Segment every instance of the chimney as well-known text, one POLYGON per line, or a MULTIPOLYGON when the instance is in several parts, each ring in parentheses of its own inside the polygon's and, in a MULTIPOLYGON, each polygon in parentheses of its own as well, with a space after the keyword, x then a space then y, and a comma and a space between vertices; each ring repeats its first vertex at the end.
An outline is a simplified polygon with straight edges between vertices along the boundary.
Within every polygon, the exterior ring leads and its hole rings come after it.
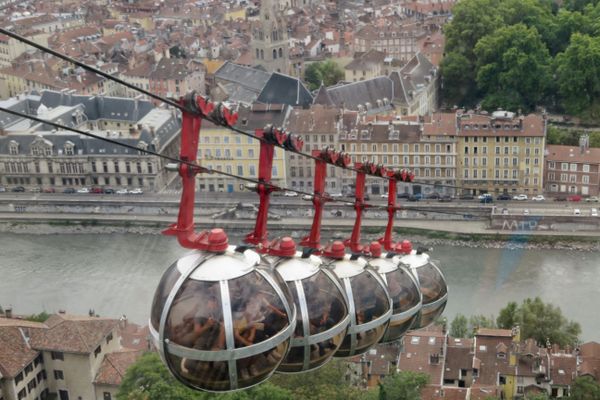
POLYGON ((95 313, 96 312, 92 309, 89 309, 88 313, 89 317, 94 317, 95 313))
POLYGON ((12 319, 12 307, 9 307, 5 309, 5 317, 10 319, 11 317, 12 319))
POLYGON ((120 328, 123 329, 127 328, 128 323, 128 319, 124 313, 120 318, 119 321, 120 328))

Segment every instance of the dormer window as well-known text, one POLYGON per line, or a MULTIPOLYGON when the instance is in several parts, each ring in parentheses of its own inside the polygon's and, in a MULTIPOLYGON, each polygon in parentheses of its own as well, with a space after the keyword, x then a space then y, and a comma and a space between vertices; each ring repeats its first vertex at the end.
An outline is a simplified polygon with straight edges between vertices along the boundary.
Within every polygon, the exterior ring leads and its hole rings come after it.
POLYGON ((64 154, 67 155, 74 155, 74 148, 75 146, 73 142, 67 141, 64 146, 64 154))
POLYGON ((9 154, 12 155, 17 155, 19 152, 19 145, 16 141, 12 140, 9 143, 9 154))

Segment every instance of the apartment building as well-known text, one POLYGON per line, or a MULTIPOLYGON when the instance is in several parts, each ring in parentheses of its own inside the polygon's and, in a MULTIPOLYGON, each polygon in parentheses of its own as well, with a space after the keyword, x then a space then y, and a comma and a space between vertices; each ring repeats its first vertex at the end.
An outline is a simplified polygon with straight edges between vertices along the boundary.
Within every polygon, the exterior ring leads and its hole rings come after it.
POLYGON ((588 138, 585 136, 581 138, 579 147, 575 146, 549 145, 546 148, 544 182, 545 180, 544 188, 547 193, 554 194, 577 194, 585 196, 598 196, 600 193, 600 149, 596 148, 589 148, 588 143, 588 138))
MULTIPOLYGON (((120 357, 118 353, 121 349, 118 327, 119 320, 94 317, 85 317, 62 314, 55 314, 43 323, 32 322, 14 318, 10 314, 0 318, 0 398, 7 400, 27 400, 55 398, 62 400, 76 399, 111 400, 116 398, 116 387, 96 387, 95 382, 104 379, 98 373, 110 369, 111 360, 120 357)), ((118 364, 125 369, 135 361, 130 355, 126 362, 118 364)))
MULTIPOLYGON (((177 98, 189 92, 194 91, 202 95, 205 90, 205 68, 203 64, 193 60, 189 60, 163 57, 153 68, 149 75, 149 79, 148 83, 151 92, 160 96, 169 98, 173 97, 177 98)), ((145 83, 140 80, 139 83, 145 83)))
MULTIPOLYGON (((340 133, 339 141, 342 150, 349 152, 355 162, 363 162, 368 161, 379 164, 395 169, 408 168, 414 172, 416 181, 428 185, 398 183, 398 193, 428 194, 432 192, 447 194, 453 194, 452 189, 443 185, 455 185, 456 175, 457 140, 456 135, 432 135, 430 131, 424 130, 422 124, 415 122, 393 120, 381 122, 360 122, 353 128, 340 133)), ((375 195, 388 192, 383 179, 367 178, 367 192, 375 195)), ((346 172, 343 177, 342 186, 347 189, 353 187, 353 174, 346 172)))
MULTIPOLYGON (((33 123, 26 119, 0 113, 0 184, 30 188, 53 188, 58 191, 67 188, 91 185, 105 187, 140 187, 149 190, 157 190, 163 187, 176 175, 163 169, 163 159, 68 131, 58 131, 48 125, 33 123)), ((150 102, 141 100, 99 96, 79 96, 66 92, 43 91, 40 96, 34 95, 11 99, 2 103, 4 107, 71 127, 89 131, 97 135, 111 138, 136 147, 142 150, 148 149, 174 156, 178 154, 177 138, 181 128, 179 117, 171 111, 163 109, 155 109, 150 102)))
MULTIPOLYGON (((198 158, 203 166, 220 171, 252 179, 258 179, 260 147, 260 141, 251 137, 241 135, 223 127, 215 126, 207 122, 203 122, 202 127, 198 158)), ((278 127, 282 127, 292 108, 285 105, 266 105, 255 103, 249 108, 239 108, 238 113, 238 121, 236 127, 254 134, 256 129, 262 129, 269 124, 278 127)), ((198 178, 198 187, 200 191, 238 192, 243 191, 247 182, 215 174, 204 174, 198 178)), ((275 148, 272 170, 272 182, 277 185, 287 186, 285 156, 283 149, 275 148)))
POLYGON ((426 31, 421 24, 410 21, 395 21, 382 28, 371 24, 364 27, 354 34, 354 52, 367 52, 371 50, 376 50, 385 53, 386 55, 404 62, 408 62, 417 53, 419 40, 426 35, 426 31))
POLYGON ((505 111, 496 111, 491 114, 459 111, 455 113, 444 113, 434 114, 424 125, 424 132, 431 136, 445 137, 453 136, 457 138, 457 168, 456 183, 467 191, 517 194, 522 193, 531 195, 541 193, 543 189, 543 160, 546 131, 546 120, 544 116, 532 114, 525 116, 519 116, 514 113, 505 111))

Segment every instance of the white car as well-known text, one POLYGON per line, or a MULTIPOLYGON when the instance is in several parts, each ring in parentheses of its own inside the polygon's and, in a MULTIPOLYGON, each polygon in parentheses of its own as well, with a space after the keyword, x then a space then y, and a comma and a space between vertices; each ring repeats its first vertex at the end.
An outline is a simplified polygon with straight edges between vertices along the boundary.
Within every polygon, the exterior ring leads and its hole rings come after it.
POLYGON ((338 192, 339 193, 332 193, 331 192, 330 197, 335 198, 339 198, 343 197, 343 194, 338 192))
POLYGON ((79 189, 78 188, 77 193, 86 194, 90 193, 90 189, 86 187, 84 187, 79 189))
POLYGON ((285 197, 297 197, 298 195, 298 193, 290 191, 285 191, 284 194, 285 197))
POLYGON ((524 209, 523 211, 523 215, 529 215, 529 210, 528 209, 524 209))
POLYGON ((585 202, 599 202, 599 198, 596 196, 591 196, 593 197, 589 197, 585 199, 585 202))
POLYGON ((533 199, 531 200, 536 201, 545 201, 545 197, 542 195, 538 195, 531 198, 533 199))
POLYGON ((134 195, 141 195, 143 194, 143 190, 140 188, 136 188, 131 190, 127 193, 134 195))
POLYGON ((592 208, 591 211, 591 216, 596 217, 598 217, 598 210, 596 208, 592 208))
POLYGON ((513 196, 513 200, 524 201, 528 200, 528 196, 525 194, 521 194, 513 196))
POLYGON ((126 189, 120 189, 116 191, 116 194, 120 195, 124 195, 128 194, 128 190, 126 189))
POLYGON ((303 194, 302 199, 306 201, 311 201, 313 200, 313 196, 311 195, 304 195, 303 194))
POLYGON ((380 197, 384 199, 387 199, 388 198, 388 194, 386 193, 382 193, 380 197))
POLYGON ((580 216, 581 214, 581 213, 580 209, 575 209, 574 208, 573 213, 576 216, 580 216))

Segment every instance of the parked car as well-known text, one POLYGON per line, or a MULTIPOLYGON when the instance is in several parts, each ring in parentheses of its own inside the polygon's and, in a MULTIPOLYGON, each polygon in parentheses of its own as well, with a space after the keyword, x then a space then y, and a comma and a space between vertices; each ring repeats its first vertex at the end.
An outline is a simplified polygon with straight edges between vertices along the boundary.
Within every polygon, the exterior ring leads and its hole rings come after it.
POLYGON ((554 200, 555 201, 559 202, 566 201, 567 199, 566 197, 562 196, 557 196, 559 197, 555 197, 554 200))
POLYGON ((39 187, 34 187, 29 189, 29 192, 34 193, 41 193, 41 188, 39 187))
POLYGON ((474 200, 474 196, 471 194, 463 194, 459 196, 459 199, 462 200, 474 200))
POLYGON ((103 189, 104 194, 115 194, 115 190, 111 188, 104 188, 104 191, 103 189))
POLYGON ((581 210, 576 208, 573 210, 573 214, 576 216, 580 216, 581 214, 581 210))
POLYGON ((84 187, 79 189, 78 188, 77 193, 82 194, 86 194, 90 193, 90 189, 86 187, 84 187))
POLYGON ((421 193, 417 193, 410 196, 408 200, 411 201, 419 201, 423 199, 423 195, 421 193))
POLYGON ((439 199, 441 197, 439 193, 435 192, 433 192, 429 194, 424 198, 429 199, 439 199))
POLYGON ((44 193, 54 193, 56 192, 55 188, 51 188, 53 187, 49 188, 45 188, 41 191, 44 193))
POLYGON ((488 204, 489 203, 493 203, 493 198, 490 194, 490 196, 484 196, 479 199, 480 203, 488 204))
POLYGON ((388 199, 388 194, 386 193, 384 193, 379 196, 384 199, 388 199))
POLYGON ((131 190, 127 193, 134 195, 141 195, 143 194, 143 190, 140 188, 135 188, 131 190))
POLYGON ((597 202, 595 203, 599 202, 599 198, 596 196, 591 196, 593 197, 589 197, 584 200, 587 202, 597 202))
POLYGON ((496 199, 500 201, 505 201, 512 200, 512 198, 510 194, 506 193, 501 193, 503 194, 498 195, 496 199))
POLYGON ((437 200, 440 202, 451 202, 453 200, 452 196, 448 195, 443 195, 437 200))
POLYGON ((298 193, 290 191, 285 191, 284 194, 285 197, 297 197, 298 195, 298 193))
POLYGON ((598 217, 598 209, 594 208, 592 208, 591 211, 591 216, 594 217, 598 217))
POLYGON ((67 194, 71 194, 76 193, 76 190, 73 188, 65 188, 64 190, 63 188, 63 193, 67 194))
POLYGON ((120 195, 124 195, 128 194, 128 190, 123 188, 124 189, 120 189, 116 191, 116 194, 120 195))
POLYGON ((491 197, 493 196, 489 193, 484 193, 478 196, 478 200, 482 200, 489 197, 491 197))
POLYGON ((398 199, 408 199, 410 198, 410 194, 405 192, 401 193, 400 192, 397 196, 398 199))
POLYGON ((343 194, 339 192, 335 192, 337 193, 332 193, 330 196, 330 197, 335 198, 339 198, 343 197, 343 194))
POLYGON ((313 197, 312 195, 303 195, 302 198, 303 200, 308 201, 312 201, 313 197))
POLYGON ((568 201, 575 202, 580 202, 582 199, 583 198, 579 195, 573 195, 568 197, 568 201))
POLYGON ((521 194, 513 196, 513 200, 521 201, 525 201, 528 200, 528 196, 525 194, 521 194))
POLYGON ((12 192, 25 192, 25 188, 22 186, 16 186, 11 189, 12 192))
POLYGON ((103 194, 104 192, 102 188, 98 187, 94 187, 90 189, 90 193, 95 194, 103 194))
POLYGON ((545 201, 545 197, 544 196, 540 194, 541 195, 537 195, 533 197, 532 198, 533 201, 545 201))
POLYGON ((529 215, 529 210, 528 209, 524 209, 523 211, 523 215, 529 215))
POLYGON ((6 188, 4 186, 0 186, 0 192, 6 192, 6 188))

